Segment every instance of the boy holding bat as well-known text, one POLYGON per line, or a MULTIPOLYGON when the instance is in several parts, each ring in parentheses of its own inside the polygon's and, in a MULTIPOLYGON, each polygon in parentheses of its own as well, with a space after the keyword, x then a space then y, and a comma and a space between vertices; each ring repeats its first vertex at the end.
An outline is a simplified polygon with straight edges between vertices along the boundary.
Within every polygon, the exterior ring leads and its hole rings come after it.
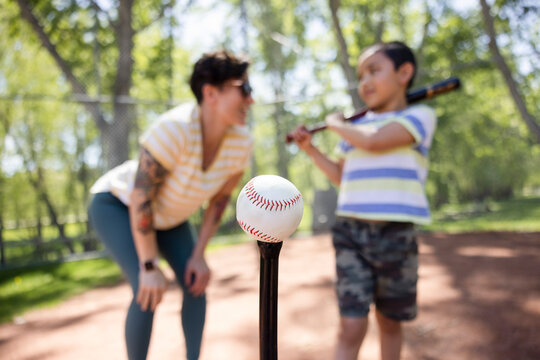
POLYGON ((413 81, 416 71, 415 57, 410 48, 399 41, 371 45, 360 55, 357 68, 359 82, 358 93, 369 109, 365 116, 347 124, 342 113, 334 113, 325 117, 327 128, 337 133, 342 139, 337 148, 339 159, 335 161, 319 151, 311 142, 311 133, 302 125, 291 134, 293 139, 333 183, 340 186, 336 215, 337 219, 332 231, 336 260, 337 279, 336 288, 340 313, 340 322, 335 355, 336 360, 356 359, 367 330, 370 305, 375 304, 377 322, 379 327, 381 359, 399 359, 403 339, 401 322, 415 318, 417 312, 416 295, 418 252, 415 231, 415 224, 427 224, 430 220, 429 207, 424 188, 427 173, 428 155, 436 125, 434 110, 425 105, 408 106, 406 93, 413 81))

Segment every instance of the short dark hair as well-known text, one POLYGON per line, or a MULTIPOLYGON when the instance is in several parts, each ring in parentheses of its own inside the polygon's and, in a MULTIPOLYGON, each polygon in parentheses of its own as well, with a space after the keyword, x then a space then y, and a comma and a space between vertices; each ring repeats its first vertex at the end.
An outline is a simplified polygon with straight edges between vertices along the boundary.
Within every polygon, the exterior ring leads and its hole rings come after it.
POLYGON ((220 86, 230 79, 238 78, 242 78, 246 72, 250 62, 242 57, 238 57, 224 50, 219 51, 205 54, 195 63, 190 80, 190 87, 199 104, 202 102, 202 88, 204 84, 210 84, 216 86, 220 86))
POLYGON ((396 70, 403 64, 408 62, 412 63, 414 69, 413 74, 407 86, 408 89, 412 86, 414 79, 416 75, 416 61, 415 56, 413 52, 405 43, 398 41, 392 41, 390 42, 382 42, 374 44, 365 49, 362 53, 372 53, 381 52, 385 54, 393 63, 396 70))

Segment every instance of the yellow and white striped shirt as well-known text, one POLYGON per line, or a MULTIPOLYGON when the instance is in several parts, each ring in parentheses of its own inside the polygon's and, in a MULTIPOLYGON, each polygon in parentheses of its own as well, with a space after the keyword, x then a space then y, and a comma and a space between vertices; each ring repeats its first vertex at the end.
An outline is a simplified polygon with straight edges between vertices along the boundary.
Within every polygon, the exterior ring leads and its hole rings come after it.
MULTIPOLYGON (((229 128, 214 161, 207 170, 202 169, 203 150, 202 145, 202 132, 198 107, 184 105, 175 108, 162 115, 142 136, 140 142, 169 173, 159 191, 153 204, 155 228, 161 230, 171 228, 185 221, 221 188, 232 175, 244 171, 249 165, 253 140, 246 126, 233 126, 229 128)), ((131 160, 111 170, 100 178, 92 188, 91 193, 110 192, 121 200, 124 204, 129 205, 129 195, 133 187, 138 162, 131 160)))

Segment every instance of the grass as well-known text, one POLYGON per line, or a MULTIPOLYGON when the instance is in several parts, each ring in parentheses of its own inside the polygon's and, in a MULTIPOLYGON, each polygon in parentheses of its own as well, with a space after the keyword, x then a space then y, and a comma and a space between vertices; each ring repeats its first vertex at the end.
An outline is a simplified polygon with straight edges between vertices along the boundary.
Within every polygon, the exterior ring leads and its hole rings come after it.
MULTIPOLYGON (((37 266, 20 269, 0 270, 0 323, 12 321, 17 317, 32 309, 50 307, 58 304, 72 296, 96 287, 117 284, 123 279, 120 269, 112 260, 104 258, 37 266)), ((249 241, 248 237, 243 234, 216 237, 208 247, 208 251, 212 252, 224 247, 249 241)))
POLYGON ((497 202, 487 202, 480 204, 448 205, 439 210, 434 213, 432 224, 423 228, 428 231, 438 231, 452 233, 479 231, 507 231, 530 232, 540 231, 540 197, 523 197, 505 201, 497 202))
POLYGON ((0 270, 0 322, 11 321, 15 317, 31 309, 46 307, 58 304, 63 300, 97 286, 103 286, 118 283, 121 278, 121 273, 117 265, 109 259, 94 259, 58 264, 53 264, 15 270, 0 270))
MULTIPOLYGON (((25 240, 36 236, 36 232, 35 227, 26 227, 28 228, 10 229, 5 229, 3 232, 4 241, 10 242, 11 241, 25 240)), ((64 229, 66 236, 71 237, 76 237, 85 233, 85 224, 81 223, 66 223, 64 229)), ((51 240, 58 238, 59 234, 57 229, 52 225, 43 225, 42 230, 42 237, 44 241, 51 240)))
MULTIPOLYGON (((15 317, 35 308, 40 308, 55 305, 72 296, 98 286, 104 286, 117 283, 123 278, 117 264, 108 259, 93 259, 74 262, 41 266, 15 270, 0 270, 0 322, 12 321, 15 317)), ((449 205, 435 212, 433 224, 424 228, 428 231, 438 231, 454 233, 476 231, 540 231, 540 197, 525 197, 502 202, 490 202, 479 204, 449 205)), ((208 251, 212 252, 231 245, 251 241, 244 233, 216 237, 209 245, 208 251)), ((298 230, 306 231, 306 224, 298 230)))

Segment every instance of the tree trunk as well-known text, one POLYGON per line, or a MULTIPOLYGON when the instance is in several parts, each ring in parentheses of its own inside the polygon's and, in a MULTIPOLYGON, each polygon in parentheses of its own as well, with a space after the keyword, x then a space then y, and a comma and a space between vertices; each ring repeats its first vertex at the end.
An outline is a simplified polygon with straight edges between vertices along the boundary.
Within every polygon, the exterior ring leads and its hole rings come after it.
POLYGON ((65 235, 64 225, 59 222, 56 210, 50 199, 46 190, 44 187, 43 170, 39 165, 37 171, 37 178, 33 177, 29 171, 28 176, 30 182, 36 190, 40 199, 45 205, 52 223, 57 229, 59 233, 60 238, 65 245, 68 249, 71 254, 75 252, 72 244, 70 239, 65 235))
MULTIPOLYGON (((30 184, 34 187, 39 198, 45 204, 51 220, 58 230, 61 239, 72 254, 74 253, 74 249, 69 238, 66 237, 63 225, 58 222, 57 213, 48 195, 45 185, 45 180, 43 174, 43 170, 40 164, 35 149, 31 146, 35 143, 33 133, 28 128, 26 134, 28 144, 30 144, 30 154, 25 154, 18 140, 18 137, 13 137, 14 144, 17 149, 17 151, 21 156, 26 169, 26 173, 30 184), (36 177, 32 176, 32 168, 36 168, 36 177)), ((38 216, 38 221, 40 221, 41 216, 38 216)), ((6 124, 6 120, 4 118, 4 124, 6 124)))
MULTIPOLYGON (((89 97, 83 84, 75 77, 69 64, 61 57, 56 48, 47 35, 38 20, 32 12, 30 4, 24 0, 17 0, 19 7, 21 11, 21 15, 31 26, 41 42, 43 47, 49 52, 72 87, 73 92, 75 96, 89 97)), ((83 104, 93 117, 99 129, 103 128, 106 123, 101 112, 98 102, 94 102, 84 101, 83 104)))
POLYGON ((329 0, 329 3, 335 35, 339 46, 339 60, 347 81, 348 91, 352 101, 355 110, 359 110, 363 107, 363 103, 360 98, 356 89, 357 85, 356 72, 349 62, 350 55, 349 55, 346 42, 343 34, 341 28, 338 16, 338 11, 340 4, 340 0, 329 0))
POLYGON ((44 260, 43 235, 43 229, 42 218, 41 207, 39 199, 39 196, 36 196, 35 207, 36 220, 35 229, 36 233, 33 239, 33 243, 35 258, 38 260, 44 260))
POLYGON ((43 236, 42 215, 40 203, 39 198, 40 198, 39 194, 36 198, 35 206, 36 220, 37 218, 36 226, 35 247, 40 247, 43 241, 43 236))
MULTIPOLYGON (((289 179, 288 167, 289 159, 286 147, 283 143, 283 140, 285 136, 284 125, 285 114, 284 113, 284 102, 276 102, 274 109, 274 116, 273 116, 275 123, 277 151, 278 156, 277 163, 278 174, 283 177, 289 179)), ((280 81, 275 82, 281 85, 274 89, 276 99, 280 96, 280 91, 283 87, 284 79, 284 73, 281 73, 279 76, 280 81)))
MULTIPOLYGON (((0 186, 0 267, 4 267, 5 265, 5 253, 3 237, 3 231, 4 227, 3 222, 3 216, 4 212, 3 205, 4 205, 3 200, 3 188, 4 187, 0 186)), ((0 177, 0 182, 3 183, 3 177, 0 177)))
POLYGON ((118 25, 115 29, 119 53, 117 64, 117 71, 114 86, 114 118, 113 125, 110 130, 111 134, 114 134, 112 144, 112 154, 109 154, 109 162, 108 167, 111 168, 122 163, 129 158, 129 137, 131 126, 134 116, 133 105, 129 103, 132 80, 133 59, 132 56, 134 31, 132 25, 132 14, 133 0, 120 0, 118 11, 119 9, 118 25))
POLYGON ((77 79, 68 63, 58 52, 55 46, 45 32, 43 27, 32 12, 32 7, 27 0, 17 0, 22 16, 31 26, 44 47, 53 58, 71 86, 74 96, 82 98, 80 102, 92 116, 101 135, 107 143, 104 149, 107 168, 111 168, 121 163, 129 158, 129 131, 131 127, 133 112, 129 109, 133 106, 129 104, 129 94, 132 83, 132 74, 133 62, 132 55, 134 31, 132 25, 132 14, 133 0, 120 0, 118 7, 118 23, 115 29, 119 55, 117 63, 117 71, 113 90, 114 110, 112 124, 106 123, 102 110, 98 101, 89 101, 91 98, 82 82, 77 79))
POLYGON ((131 128, 131 121, 133 117, 131 114, 132 112, 133 106, 128 104, 120 104, 116 103, 114 110, 114 122, 108 126, 109 130, 102 134, 108 152, 107 161, 107 169, 110 169, 120 164, 129 159, 129 135, 131 128))
MULTIPOLYGON (((249 22, 246 5, 246 0, 240 0, 240 6, 241 16, 240 14, 241 22, 241 31, 242 37, 244 44, 244 54, 250 54, 249 48, 250 48, 249 44, 248 27, 249 22)), ((258 174, 257 169, 257 165, 255 155, 252 151, 251 159, 250 174, 250 178, 254 177, 258 174)), ((254 123, 253 114, 251 108, 248 113, 248 125, 253 132, 254 123)))
POLYGON ((494 60, 505 81, 516 106, 523 120, 526 124, 531 134, 535 137, 537 142, 540 143, 540 126, 529 112, 525 102, 517 84, 513 78, 512 73, 500 51, 496 41, 496 33, 493 18, 490 13, 490 8, 486 1, 487 0, 480 0, 484 21, 489 39, 489 46, 494 60))
POLYGON ((4 267, 6 263, 5 255, 5 251, 3 237, 3 227, 4 229, 2 216, 0 213, 0 267, 4 267))
POLYGON ((424 78, 426 73, 424 69, 425 59, 424 53, 424 49, 426 42, 428 38, 428 32, 429 26, 433 20, 429 6, 428 1, 424 0, 424 11, 426 15, 426 20, 423 27, 421 42, 416 50, 417 69, 415 83, 420 83, 420 84, 424 83, 424 78))

